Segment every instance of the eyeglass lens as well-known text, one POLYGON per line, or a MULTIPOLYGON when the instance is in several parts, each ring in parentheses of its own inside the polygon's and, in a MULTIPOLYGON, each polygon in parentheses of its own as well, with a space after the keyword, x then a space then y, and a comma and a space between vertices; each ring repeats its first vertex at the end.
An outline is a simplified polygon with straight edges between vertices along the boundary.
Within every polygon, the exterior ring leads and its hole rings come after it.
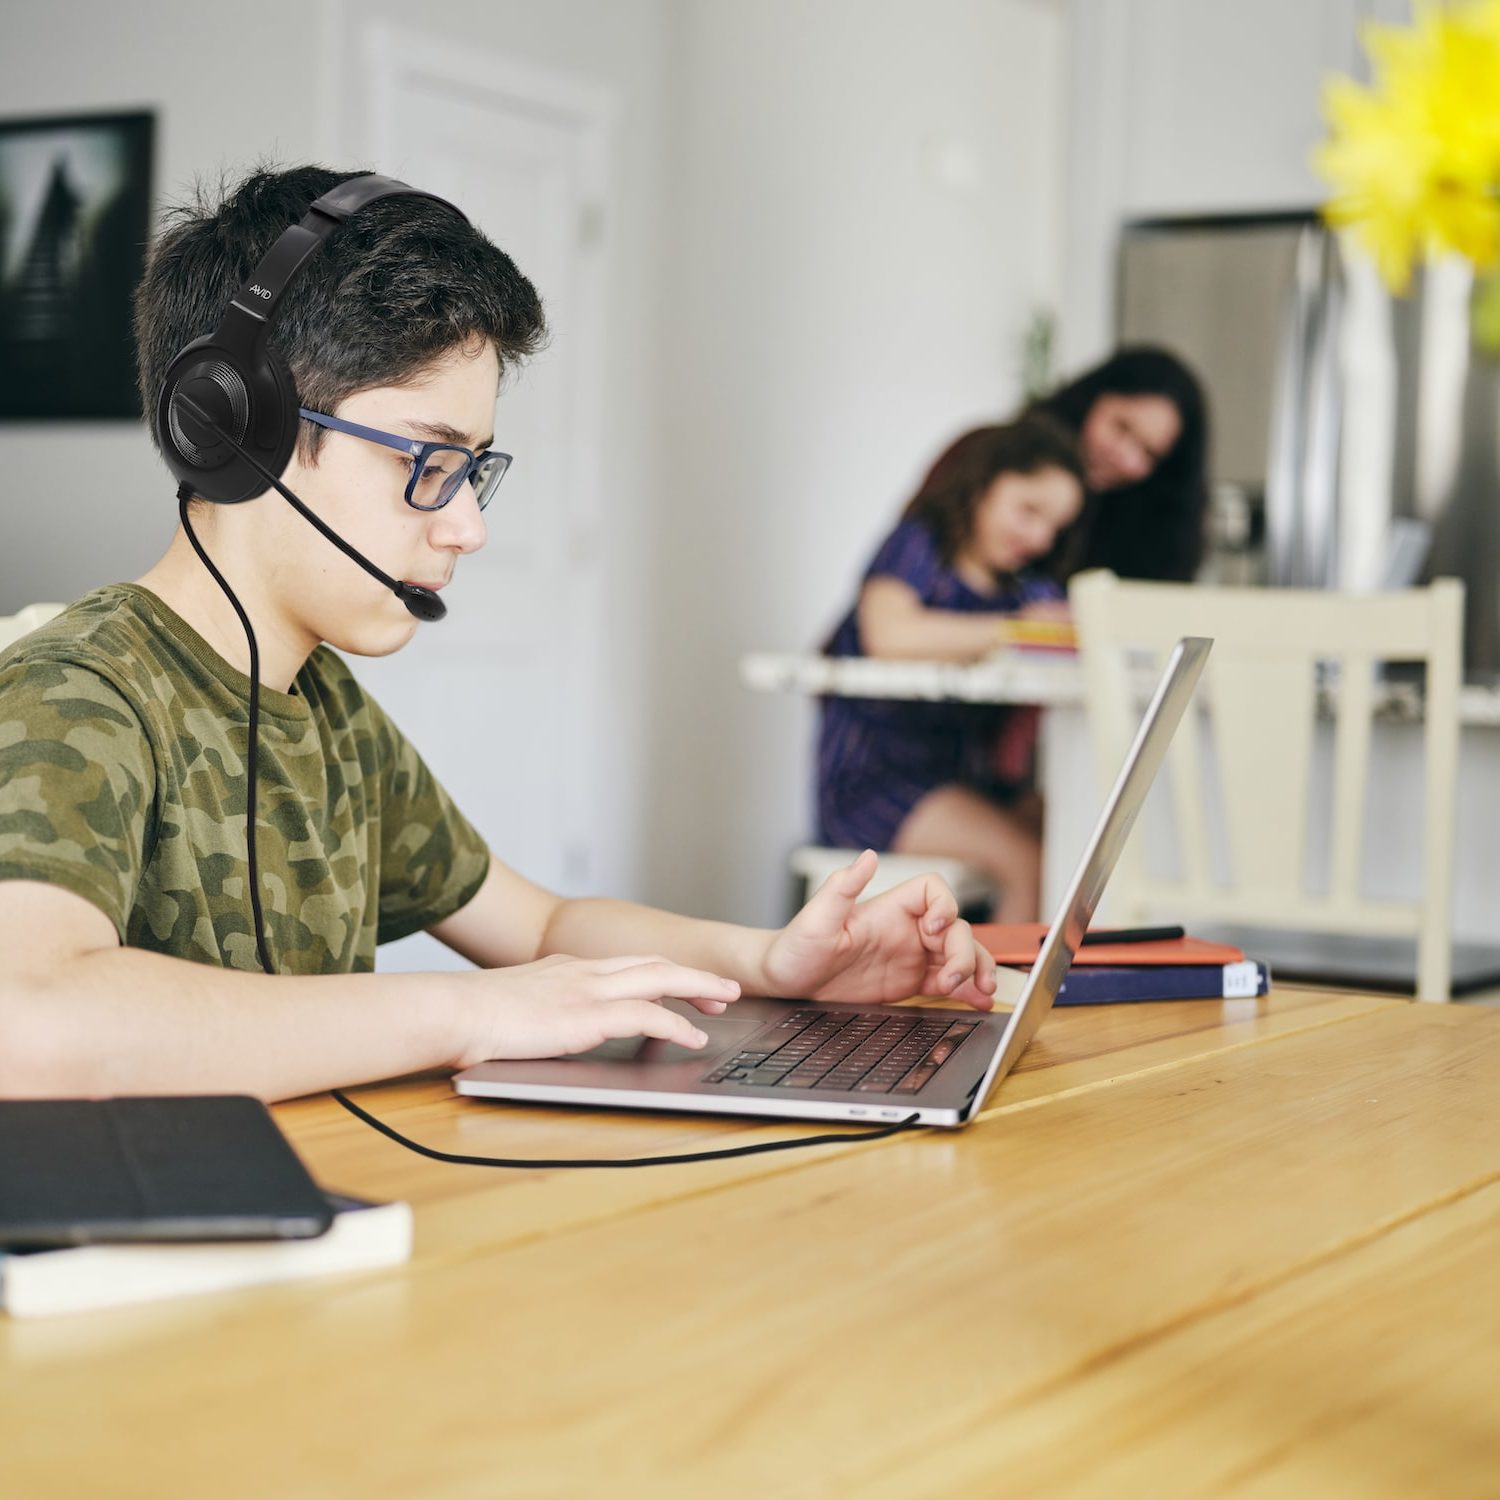
MULTIPOLYGON (((468 473, 470 460, 466 452, 457 448, 435 447, 428 451, 420 473, 415 475, 409 487, 407 497, 410 503, 424 509, 435 509, 450 501, 468 473)), ((509 461, 505 454, 487 454, 471 477, 480 510, 485 508, 506 471, 509 461)))
POLYGON ((487 454, 479 465, 472 479, 480 509, 485 510, 509 467, 510 459, 508 455, 492 452, 487 454))

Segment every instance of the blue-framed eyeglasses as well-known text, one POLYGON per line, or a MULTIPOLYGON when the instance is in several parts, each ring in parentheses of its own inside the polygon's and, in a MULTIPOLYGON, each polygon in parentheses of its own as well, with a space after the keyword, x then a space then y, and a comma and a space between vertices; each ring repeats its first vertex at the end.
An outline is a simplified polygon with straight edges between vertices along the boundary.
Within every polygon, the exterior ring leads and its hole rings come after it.
POLYGON ((444 507, 457 493, 466 479, 472 482, 480 511, 485 509, 512 462, 512 455, 492 450, 477 453, 456 444, 420 440, 391 433, 299 407, 301 418, 330 430, 350 435, 397 450, 411 458, 412 466, 404 495, 407 504, 426 512, 444 507))

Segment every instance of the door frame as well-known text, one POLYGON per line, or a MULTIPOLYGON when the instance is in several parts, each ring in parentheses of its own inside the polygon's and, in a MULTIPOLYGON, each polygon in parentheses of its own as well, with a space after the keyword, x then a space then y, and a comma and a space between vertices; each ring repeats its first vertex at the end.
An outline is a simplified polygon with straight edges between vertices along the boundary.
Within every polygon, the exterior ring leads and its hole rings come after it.
POLYGON ((569 625, 562 647, 573 689, 564 702, 562 742, 557 750, 571 794, 561 809, 565 895, 619 883, 628 854, 611 834, 619 821, 602 815, 608 768, 601 762, 611 715, 629 706, 613 703, 609 685, 619 679, 605 601, 603 536, 608 534, 604 501, 605 387, 607 369, 606 300, 612 274, 613 151, 619 111, 610 91, 585 79, 524 59, 385 20, 356 18, 349 26, 335 22, 345 60, 331 65, 342 104, 334 103, 324 124, 341 117, 355 151, 384 172, 397 169, 402 151, 393 131, 397 93, 414 86, 566 128, 577 143, 576 165, 581 208, 568 328, 573 375, 567 393, 569 450, 559 461, 569 625), (357 58, 358 83, 349 59, 357 58))

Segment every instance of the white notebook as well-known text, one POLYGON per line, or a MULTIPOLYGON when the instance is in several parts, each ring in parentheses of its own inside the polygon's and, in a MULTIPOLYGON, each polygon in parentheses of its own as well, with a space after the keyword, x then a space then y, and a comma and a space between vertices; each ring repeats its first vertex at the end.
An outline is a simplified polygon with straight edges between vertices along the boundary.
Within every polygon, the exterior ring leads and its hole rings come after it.
POLYGON ((331 1229, 315 1239, 242 1242, 101 1245, 0 1252, 0 1306, 14 1319, 83 1311, 402 1263, 411 1257, 412 1213, 406 1202, 376 1203, 329 1193, 337 1212, 331 1229))

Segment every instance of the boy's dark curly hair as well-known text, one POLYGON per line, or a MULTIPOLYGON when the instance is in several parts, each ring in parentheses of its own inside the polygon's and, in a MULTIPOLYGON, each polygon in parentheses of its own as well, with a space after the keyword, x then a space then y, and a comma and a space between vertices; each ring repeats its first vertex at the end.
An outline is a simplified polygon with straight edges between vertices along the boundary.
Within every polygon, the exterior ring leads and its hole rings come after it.
MULTIPOLYGON (((436 201, 405 195, 374 202, 339 227, 287 288, 273 322, 269 341, 293 371, 302 405, 328 413, 355 391, 412 382, 443 353, 481 339, 494 345, 503 372, 537 350, 547 335, 542 304, 532 284, 484 234, 436 201)), ((211 193, 200 185, 191 200, 167 211, 133 302, 142 406, 152 421, 162 378, 179 350, 215 329, 231 299, 272 244, 323 193, 358 172, 336 172, 316 165, 277 171, 263 165, 238 184, 211 193)), ((298 450, 314 460, 324 429, 303 423, 298 450)))

